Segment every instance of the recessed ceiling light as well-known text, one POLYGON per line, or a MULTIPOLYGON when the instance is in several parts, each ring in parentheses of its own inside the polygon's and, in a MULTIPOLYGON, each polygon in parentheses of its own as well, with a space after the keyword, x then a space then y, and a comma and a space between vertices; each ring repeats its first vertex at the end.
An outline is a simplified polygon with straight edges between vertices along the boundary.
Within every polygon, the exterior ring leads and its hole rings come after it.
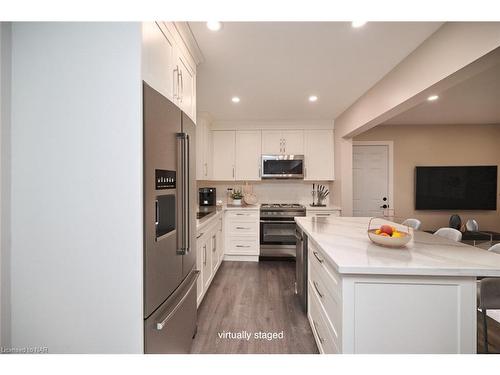
POLYGON ((428 97, 427 100, 430 101, 434 101, 438 99, 440 97, 437 95, 432 95, 428 97))
POLYGON ((364 21, 353 21, 352 23, 352 27, 355 28, 359 28, 363 26, 368 22, 364 21))
POLYGON ((316 95, 313 95, 309 96, 308 100, 311 102, 315 102, 319 99, 318 98, 316 95))
POLYGON ((207 28, 212 31, 217 31, 221 29, 222 27, 222 26, 221 22, 215 21, 211 21, 206 23, 207 27, 207 28))
POLYGON ((236 96, 232 97, 231 101, 234 103, 238 103, 240 102, 240 98, 236 96))

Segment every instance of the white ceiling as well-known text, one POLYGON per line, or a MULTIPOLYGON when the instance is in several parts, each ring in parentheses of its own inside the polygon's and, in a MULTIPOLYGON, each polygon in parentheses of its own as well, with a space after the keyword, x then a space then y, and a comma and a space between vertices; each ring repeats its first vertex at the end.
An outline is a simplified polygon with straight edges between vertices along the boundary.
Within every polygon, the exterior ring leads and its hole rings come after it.
POLYGON ((191 28, 205 59, 198 67, 197 86, 197 110, 210 112, 216 120, 332 120, 341 113, 435 31, 440 27, 442 23, 432 22, 371 22, 358 29, 352 28, 349 22, 240 22, 224 23, 222 30, 215 32, 208 30, 204 22, 190 22, 191 28), (314 94, 320 98, 316 103, 308 103, 308 96, 314 94), (237 104, 231 102, 231 96, 240 96, 241 102, 237 104))
POLYGON ((435 101, 431 102, 426 101, 399 115, 389 120, 384 124, 491 124, 500 123, 500 65, 497 65, 439 94, 439 99, 435 101))

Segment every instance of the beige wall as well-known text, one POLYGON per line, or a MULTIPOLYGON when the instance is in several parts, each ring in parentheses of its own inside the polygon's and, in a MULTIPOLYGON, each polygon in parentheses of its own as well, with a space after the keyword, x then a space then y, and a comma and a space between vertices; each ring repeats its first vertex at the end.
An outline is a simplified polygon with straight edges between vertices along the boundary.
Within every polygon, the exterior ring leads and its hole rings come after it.
POLYGON ((335 203, 341 206, 345 215, 349 217, 352 213, 352 137, 377 125, 421 103, 430 94, 437 94, 499 62, 500 50, 495 51, 500 45, 500 22, 447 22, 375 85, 358 99, 355 103, 335 119, 335 161, 336 181, 333 194, 335 203))
POLYGON ((497 211, 414 211, 414 168, 418 165, 500 165, 500 125, 388 125, 376 127, 354 138, 355 141, 363 141, 390 140, 394 142, 394 200, 395 216, 400 217, 414 217, 420 219, 423 223, 423 229, 433 229, 447 225, 450 214, 458 213, 464 222, 467 218, 477 218, 481 229, 500 231, 500 196, 497 197, 497 211))

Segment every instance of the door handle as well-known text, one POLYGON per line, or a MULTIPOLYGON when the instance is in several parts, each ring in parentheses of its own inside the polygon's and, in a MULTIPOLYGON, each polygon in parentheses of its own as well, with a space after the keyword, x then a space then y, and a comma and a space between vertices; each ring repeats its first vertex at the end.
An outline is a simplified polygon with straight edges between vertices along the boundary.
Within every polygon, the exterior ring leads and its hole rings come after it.
POLYGON ((203 264, 206 265, 207 258, 206 249, 206 245, 204 245, 203 248, 204 249, 203 256, 204 254, 203 259, 203 264))
POLYGON ((177 147, 177 171, 180 176, 177 186, 177 254, 184 255, 190 251, 190 223, 189 200, 189 174, 190 170, 189 159, 189 136, 185 133, 177 133, 176 137, 178 142, 177 147))
POLYGON ((213 247, 212 251, 215 252, 217 247, 216 236, 214 235, 212 236, 213 242, 213 247))
POLYGON ((159 222, 159 204, 158 200, 155 200, 155 225, 158 226, 159 222))
POLYGON ((176 66, 176 67, 173 71, 173 98, 176 99, 178 98, 178 89, 179 85, 178 72, 178 66, 176 66), (177 79, 177 86, 176 88, 175 82, 177 79))
POLYGON ((314 287, 320 298, 323 298, 324 295, 320 292, 316 281, 313 281, 313 283, 314 287))
POLYGON ((323 263, 324 261, 324 259, 321 259, 316 251, 313 251, 313 254, 320 263, 323 263))
POLYGON ((191 238, 191 214, 189 205, 190 201, 190 182, 189 180, 191 171, 190 158, 190 138, 188 134, 186 134, 185 162, 186 166, 185 175, 185 182, 184 186, 185 190, 185 209, 186 223, 185 221, 186 229, 186 252, 189 253, 191 249, 190 236, 191 238))
POLYGON ((161 331, 168 322, 175 314, 181 306, 196 284, 196 281, 199 276, 200 272, 199 270, 195 270, 194 272, 193 270, 193 278, 190 282, 190 285, 187 291, 181 299, 166 317, 156 323, 156 329, 161 331))

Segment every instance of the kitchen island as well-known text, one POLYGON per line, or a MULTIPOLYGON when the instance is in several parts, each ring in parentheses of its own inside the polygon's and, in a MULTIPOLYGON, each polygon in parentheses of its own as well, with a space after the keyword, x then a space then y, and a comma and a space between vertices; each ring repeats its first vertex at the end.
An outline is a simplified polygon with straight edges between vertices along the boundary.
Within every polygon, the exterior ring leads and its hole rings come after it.
POLYGON ((385 248, 374 244, 367 237, 368 218, 342 217, 321 218, 315 217, 297 217, 296 222, 308 236, 308 316, 320 353, 476 353, 476 277, 493 276, 500 277, 500 255, 418 231, 413 232, 413 239, 402 249, 385 248))

